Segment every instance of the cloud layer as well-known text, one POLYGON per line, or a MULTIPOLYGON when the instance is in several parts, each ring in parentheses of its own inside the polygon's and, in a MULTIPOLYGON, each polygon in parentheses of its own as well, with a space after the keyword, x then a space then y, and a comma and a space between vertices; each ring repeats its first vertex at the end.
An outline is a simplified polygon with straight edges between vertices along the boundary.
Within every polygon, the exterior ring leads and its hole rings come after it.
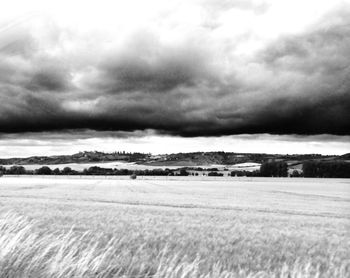
POLYGON ((158 2, 156 11, 149 9, 138 15, 142 18, 137 22, 124 16, 123 12, 132 17, 135 10, 131 6, 120 8, 119 14, 106 15, 106 19, 92 20, 98 26, 90 25, 84 20, 77 22, 62 19, 58 13, 47 17, 40 13, 20 21, 9 20, 0 26, 0 133, 11 133, 70 130, 127 131, 152 129, 161 134, 179 135, 184 137, 213 136, 250 133, 293 134, 321 134, 350 135, 350 6, 346 1, 326 8, 311 20, 306 16, 301 26, 283 20, 283 10, 276 10, 274 1, 207 1, 175 2, 172 6, 164 7, 158 2))

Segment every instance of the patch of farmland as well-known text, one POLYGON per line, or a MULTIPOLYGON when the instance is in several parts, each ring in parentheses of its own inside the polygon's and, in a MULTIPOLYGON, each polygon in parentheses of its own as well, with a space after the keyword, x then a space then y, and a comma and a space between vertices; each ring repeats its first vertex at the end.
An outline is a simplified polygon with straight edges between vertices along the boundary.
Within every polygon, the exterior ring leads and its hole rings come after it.
MULTIPOLYGON (((158 169, 162 168, 163 169, 167 168, 171 169, 175 169, 180 167, 171 166, 165 167, 167 166, 154 166, 138 164, 131 162, 132 163, 121 161, 116 161, 112 162, 105 162, 83 163, 77 163, 55 164, 50 164, 52 165, 44 164, 36 164, 20 165, 26 168, 28 170, 34 170, 39 168, 43 166, 47 166, 51 168, 52 169, 58 168, 61 170, 66 167, 69 167, 74 170, 79 171, 95 166, 103 168, 129 169, 133 170, 158 169)), ((4 167, 9 168, 14 165, 4 165, 4 167)))
POLYGON ((228 165, 226 168, 232 171, 236 170, 241 171, 255 171, 260 170, 260 168, 261 164, 259 163, 247 162, 245 163, 236 164, 232 165, 228 165))
POLYGON ((126 177, 34 177, 0 177, 0 240, 3 252, 0 267, 1 277, 115 277, 260 277, 322 277, 349 277, 350 271, 350 181, 341 179, 235 178, 228 179, 176 177, 145 177, 132 180, 126 177), (2 262, 19 266, 14 276, 2 262))
MULTIPOLYGON (((55 164, 50 165, 46 164, 32 164, 22 165, 25 169, 30 170, 34 170, 44 166, 48 166, 52 169, 58 168, 61 170, 66 167, 69 167, 74 170, 79 171, 95 166, 103 168, 129 169, 132 170, 143 170, 164 169, 168 168, 169 169, 176 169, 187 166, 167 166, 165 165, 157 166, 140 164, 132 162, 118 161, 112 162, 104 162, 82 163, 77 163, 55 164)), ((260 164, 256 163, 240 163, 242 164, 228 165, 221 165, 216 164, 210 165, 204 165, 196 166, 194 167, 209 168, 217 168, 221 169, 226 168, 230 170, 241 170, 252 171, 260 169, 260 164)), ((15 165, 3 165, 4 168, 9 168, 15 165)))

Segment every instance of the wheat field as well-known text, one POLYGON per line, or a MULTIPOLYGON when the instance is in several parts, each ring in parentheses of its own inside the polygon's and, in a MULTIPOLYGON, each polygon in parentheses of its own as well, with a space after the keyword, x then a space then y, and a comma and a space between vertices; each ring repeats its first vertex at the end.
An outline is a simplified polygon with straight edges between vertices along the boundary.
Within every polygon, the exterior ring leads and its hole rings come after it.
POLYGON ((1 177, 0 185, 0 278, 40 277, 182 277, 223 277, 278 278, 335 277, 346 278, 350 276, 350 182, 346 180, 308 179, 233 178, 229 179, 217 178, 203 180, 196 178, 139 178, 135 180, 119 177, 114 178, 98 177, 1 177))

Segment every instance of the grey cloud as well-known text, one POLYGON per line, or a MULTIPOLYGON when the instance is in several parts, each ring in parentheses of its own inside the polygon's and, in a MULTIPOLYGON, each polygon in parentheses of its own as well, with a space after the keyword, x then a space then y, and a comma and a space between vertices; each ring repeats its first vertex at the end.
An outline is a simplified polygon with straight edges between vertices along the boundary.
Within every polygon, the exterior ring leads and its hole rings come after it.
POLYGON ((284 36, 275 41, 264 50, 260 55, 267 66, 281 70, 294 70, 304 72, 308 74, 320 72, 323 74, 335 75, 344 71, 350 64, 350 5, 344 5, 326 15, 321 21, 313 25, 311 29, 302 34, 294 35, 284 36))
POLYGON ((336 142, 343 143, 349 143, 350 141, 350 136, 340 136, 327 134, 313 135, 300 135, 296 134, 290 135, 281 135, 261 134, 242 134, 238 135, 234 135, 234 138, 248 140, 260 140, 258 141, 265 140, 273 141, 296 142, 317 142, 332 143, 336 142))
POLYGON ((41 64, 38 68, 32 75, 28 81, 26 86, 29 90, 34 91, 49 91, 54 92, 61 91, 65 91, 73 87, 70 83, 71 77, 67 68, 57 65, 58 61, 51 60, 47 63, 48 65, 41 64))
POLYGON ((45 38, 37 38, 35 33, 31 28, 32 21, 36 18, 30 18, 22 22, 11 24, 7 27, 0 28, 3 29, 0 34, 0 58, 2 62, 0 65, 0 86, 8 85, 12 87, 17 87, 21 90, 25 91, 27 89, 34 92, 47 91, 64 91, 71 87, 70 80, 71 82, 70 70, 67 66, 64 57, 57 58, 55 55, 50 54, 47 48, 57 46, 59 42, 60 31, 44 19, 40 19, 44 22, 46 34, 41 34, 45 38), (45 45, 40 41, 45 39, 45 45))
POLYGON ((103 59, 97 66, 98 75, 95 81, 89 82, 91 87, 92 86, 105 92, 116 93, 132 91, 157 92, 166 92, 174 89, 180 86, 195 86, 200 82, 207 81, 211 79, 212 72, 204 50, 198 47, 197 48, 190 46, 190 42, 186 45, 174 47, 160 43, 158 39, 149 34, 138 34, 137 37, 133 36, 123 49, 118 51, 109 53, 103 59))
POLYGON ((321 71, 327 74, 333 74, 342 73, 343 70, 349 67, 350 53, 350 25, 345 26, 336 26, 323 30, 316 30, 307 34, 291 36, 282 38, 272 44, 266 51, 261 54, 264 61, 268 66, 281 70, 293 70, 302 71, 308 74, 316 73, 321 71))
POLYGON ((12 144, 16 144, 19 146, 29 146, 46 144, 51 145, 53 141, 60 142, 66 142, 72 140, 76 140, 94 138, 142 138, 146 136, 156 135, 152 130, 134 131, 130 132, 122 131, 98 131, 87 129, 70 129, 68 130, 64 130, 48 132, 25 132, 19 138, 18 133, 0 133, 0 140, 7 140, 13 142, 12 144), (21 140, 21 138, 25 138, 27 140, 21 140), (15 139, 16 140, 21 141, 16 143, 15 139))
MULTIPOLYGON (((279 38, 250 60, 243 62, 238 59, 220 61, 224 69, 217 65, 217 57, 226 59, 226 53, 215 56, 212 52, 209 38, 203 39, 202 44, 195 40, 172 45, 164 42, 154 34, 141 32, 132 37, 120 47, 113 46, 97 54, 95 58, 86 58, 87 64, 80 62, 79 67, 75 66, 75 57, 68 63, 64 62, 65 52, 59 57, 40 50, 40 47, 30 47, 27 53, 19 40, 11 53, 9 43, 0 54, 4 62, 0 66, 0 133, 40 132, 55 132, 71 130, 91 130, 107 132, 132 132, 138 130, 154 130, 158 133, 185 136, 216 136, 247 133, 296 134, 302 135, 319 134, 350 135, 350 28, 350 21, 342 8, 340 20, 321 24, 299 35, 290 35, 279 38)), ((339 12, 335 12, 327 17, 336 17, 339 12)))

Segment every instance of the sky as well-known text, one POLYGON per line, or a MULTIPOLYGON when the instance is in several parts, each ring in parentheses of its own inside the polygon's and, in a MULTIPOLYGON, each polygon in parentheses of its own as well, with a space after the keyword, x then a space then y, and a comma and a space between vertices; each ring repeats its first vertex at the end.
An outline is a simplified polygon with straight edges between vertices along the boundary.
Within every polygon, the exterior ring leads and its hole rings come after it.
POLYGON ((25 1, 1 1, 0 21, 0 157, 63 154, 86 150, 115 151, 121 150, 160 153, 211 151, 344 154, 350 151, 350 0, 175 0, 121 1, 115 0, 25 1))

